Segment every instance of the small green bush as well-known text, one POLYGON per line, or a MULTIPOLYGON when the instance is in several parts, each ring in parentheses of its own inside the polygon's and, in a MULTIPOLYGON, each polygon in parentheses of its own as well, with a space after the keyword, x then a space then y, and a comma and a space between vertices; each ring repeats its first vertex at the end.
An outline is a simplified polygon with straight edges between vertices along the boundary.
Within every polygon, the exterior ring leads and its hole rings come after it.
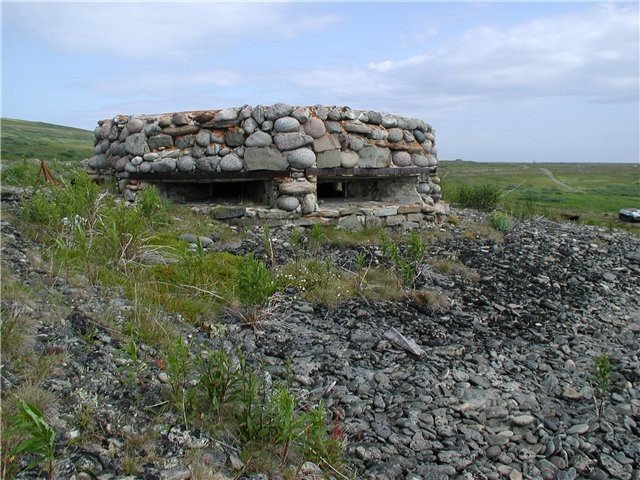
POLYGON ((265 263, 255 258, 253 254, 248 254, 240 264, 237 273, 237 289, 236 293, 237 297, 242 304, 246 306, 260 306, 265 304, 268 299, 276 290, 276 286, 268 269, 265 263))
POLYGON ((453 187, 448 187, 448 198, 453 202, 463 207, 486 211, 490 211, 494 209, 500 200, 502 193, 499 187, 493 184, 470 185, 463 183, 453 187))
POLYGON ((513 223, 510 216, 501 212, 495 211, 490 214, 489 218, 489 222, 492 227, 496 230, 502 232, 510 231, 513 227, 513 223))

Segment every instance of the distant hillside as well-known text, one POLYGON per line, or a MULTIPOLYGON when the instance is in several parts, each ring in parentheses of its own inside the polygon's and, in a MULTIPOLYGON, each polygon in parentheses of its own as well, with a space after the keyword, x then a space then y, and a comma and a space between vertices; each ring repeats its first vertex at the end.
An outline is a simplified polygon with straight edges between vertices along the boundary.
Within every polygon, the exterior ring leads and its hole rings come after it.
POLYGON ((50 160, 56 159, 60 160, 77 161, 91 156, 93 151, 93 132, 81 129, 45 123, 2 118, 0 124, 1 156, 3 160, 37 159, 50 160))

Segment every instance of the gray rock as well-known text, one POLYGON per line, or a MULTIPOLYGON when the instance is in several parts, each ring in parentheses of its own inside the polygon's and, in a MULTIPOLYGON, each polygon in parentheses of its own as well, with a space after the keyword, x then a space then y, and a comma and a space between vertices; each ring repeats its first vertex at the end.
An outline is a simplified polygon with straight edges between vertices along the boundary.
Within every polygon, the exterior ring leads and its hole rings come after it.
POLYGON ((341 157, 341 168, 354 168, 358 163, 360 159, 357 153, 353 152, 342 152, 341 157))
POLYGON ((190 134, 191 135, 187 135, 176 137, 174 143, 175 141, 175 146, 179 149, 184 149, 191 148, 195 143, 195 136, 190 134))
POLYGON ((231 153, 223 157, 220 163, 220 170, 227 172, 237 172, 242 170, 243 166, 243 160, 239 158, 236 154, 231 153))
POLYGON ((287 116, 276 119, 274 123, 274 131, 281 133, 294 132, 298 132, 300 128, 300 122, 296 119, 290 116, 287 116))
POLYGON ((619 462, 609 455, 602 453, 599 457, 600 463, 603 467, 612 477, 623 480, 629 480, 632 478, 631 473, 624 469, 624 468, 619 462))
POLYGON ((392 153, 392 160, 393 164, 399 167, 409 167, 412 163, 411 156, 408 152, 399 150, 392 153))
POLYGON ((176 170, 176 161, 171 158, 164 158, 164 159, 157 161, 152 164, 152 169, 154 173, 170 173, 176 170))
POLYGON ((309 112, 307 108, 301 107, 297 107, 291 112, 291 116, 297 120, 300 124, 304 124, 309 118, 309 112))
POLYGON ((220 149, 219 154, 222 157, 227 155, 232 152, 231 148, 227 147, 224 147, 220 149))
POLYGON ((281 133, 277 134, 273 137, 277 148, 283 151, 291 150, 299 148, 309 144, 313 143, 313 138, 307 135, 300 133, 281 133))
MULTIPOLYGON (((122 129, 119 135, 118 139, 120 142, 124 142, 129 135, 130 133, 129 131, 126 127, 122 129)), ((102 141, 107 143, 107 145, 109 144, 109 140, 107 139, 105 139, 102 141)))
POLYGON ((252 114, 252 116, 259 126, 260 125, 265 121, 265 111, 263 106, 259 105, 258 105, 253 109, 252 114))
POLYGON ((342 217, 338 220, 338 227, 346 230, 357 231, 362 231, 364 228, 363 222, 359 219, 357 215, 350 215, 342 217))
POLYGON ((328 116, 328 112, 327 108, 321 105, 317 105, 314 107, 317 117, 324 121, 327 120, 328 116))
POLYGON ((246 147, 265 147, 270 146, 273 142, 272 136, 265 132, 257 131, 249 136, 245 141, 246 147))
POLYGON ((325 125, 326 129, 327 132, 332 133, 341 133, 344 131, 340 122, 334 121, 326 121, 325 125))
POLYGON ((368 133, 368 138, 369 138, 375 141, 380 140, 386 140, 388 137, 388 132, 386 129, 382 128, 371 128, 371 130, 369 134, 368 133))
POLYGON ((359 160, 359 166, 362 168, 384 168, 389 166, 391 158, 390 150, 387 148, 376 147, 368 145, 358 152, 359 160))
POLYGON ((289 212, 296 210, 300 204, 299 200, 295 197, 291 196, 280 196, 276 202, 276 207, 282 210, 289 212))
POLYGON ((286 171, 289 166, 289 164, 286 159, 279 150, 269 147, 250 147, 245 149, 244 158, 246 171, 259 170, 286 171))
POLYGON ((159 158, 159 154, 154 152, 155 153, 148 153, 144 154, 143 159, 145 161, 152 162, 159 158))
POLYGON ((412 143, 415 142, 415 138, 411 132, 407 130, 404 130, 403 133, 403 137, 404 141, 408 143, 412 143))
MULTIPOLYGON (((115 162, 114 167, 117 172, 123 172, 125 169, 128 160, 127 157, 119 157, 115 162)), ((95 168, 97 167, 93 167, 91 168, 95 168)))
POLYGON ((342 109, 338 107, 333 107, 328 113, 328 119, 335 121, 341 120, 342 116, 342 109))
MULTIPOLYGON (((107 167, 107 156, 103 154, 99 154, 101 155, 96 155, 90 158, 88 164, 90 168, 97 169, 103 169, 107 167)), ((126 163, 126 158, 125 161, 126 163)))
MULTIPOLYGON (((511 420, 512 423, 517 426, 526 426, 531 424, 535 422, 536 418, 535 416, 524 414, 526 415, 520 415, 512 417, 511 420)), ((423 193, 430 193, 428 192, 420 192, 423 193)))
POLYGON ((356 133, 366 135, 371 133, 372 129, 368 126, 359 121, 345 121, 343 124, 344 130, 351 133, 356 133))
POLYGON ((129 189, 125 189, 123 192, 123 197, 127 202, 131 202, 131 203, 135 202, 136 196, 135 192, 129 189))
POLYGON ((252 107, 247 105, 246 105, 241 108, 239 113, 238 116, 238 120, 242 121, 250 118, 252 114, 252 107))
POLYGON ((189 119, 187 115, 183 113, 174 113, 172 117, 171 122, 176 126, 180 126, 189 124, 189 119))
POLYGON ((322 137, 327 131, 325 125, 323 121, 317 118, 311 118, 304 124, 304 132, 308 135, 315 139, 322 137))
POLYGON ((135 118, 131 118, 127 123, 126 127, 130 134, 134 134, 142 132, 142 131, 144 127, 144 123, 141 119, 135 118))
POLYGON ((188 243, 197 244, 199 241, 203 248, 207 248, 213 245, 214 241, 210 237, 204 236, 199 236, 192 234, 183 234, 179 236, 180 240, 188 243))
POLYGON ((368 111, 367 114, 368 119, 368 123, 376 125, 380 125, 382 122, 382 115, 380 112, 372 111, 368 111))
POLYGON ((144 161, 138 168, 140 173, 150 173, 152 170, 152 163, 150 162, 144 161))
POLYGON ((199 158, 205 156, 206 150, 206 149, 198 145, 195 145, 191 150, 191 156, 195 158, 199 158))
POLYGON ((413 130, 417 127, 418 123, 417 120, 409 118, 401 117, 400 116, 397 120, 397 126, 400 128, 407 130, 413 130))
POLYGON ((291 167, 299 169, 304 169, 313 166, 316 160, 316 156, 314 152, 310 149, 306 148, 300 148, 290 152, 287 157, 287 161, 291 167))
POLYGON ((279 118, 287 116, 291 113, 293 109, 290 105, 283 103, 278 103, 266 108, 264 113, 266 120, 274 121, 279 118))
POLYGON ((225 143, 231 147, 235 147, 243 145, 245 141, 244 132, 240 129, 233 129, 228 131, 225 135, 225 143))
POLYGON ((274 122, 266 120, 268 121, 263 122, 261 126, 261 130, 265 132, 271 132, 273 129, 273 123, 274 122))
POLYGON ((358 152, 363 149, 365 145, 365 141, 363 138, 356 135, 348 135, 346 139, 347 143, 347 147, 351 150, 355 152, 358 152))
POLYGON ((178 171, 183 173, 187 173, 192 172, 195 168, 195 160, 190 156, 184 156, 179 158, 176 164, 178 171))
POLYGON ((396 127, 398 123, 396 118, 392 116, 389 116, 383 115, 382 122, 382 126, 386 127, 384 128, 389 128, 396 127))
POLYGON ((250 135, 257 129, 258 125, 256 121, 251 117, 246 119, 246 120, 242 122, 242 127, 246 134, 250 135))
POLYGON ((414 165, 418 167, 428 167, 429 163, 429 159, 425 156, 418 154, 413 154, 412 156, 411 154, 411 159, 414 165))
POLYGON ((204 157, 195 159, 195 165, 198 170, 204 172, 215 172, 221 160, 219 156, 208 156, 204 157))
POLYGON ((414 137, 417 142, 422 144, 422 143, 426 141, 426 137, 424 133, 420 130, 416 129, 412 132, 414 136, 414 137))
POLYGON ((211 135, 210 131, 206 130, 200 130, 196 136, 195 141, 199 146, 203 147, 207 147, 209 144, 211 139, 211 135))
POLYGON ((235 108, 228 108, 219 111, 214 115, 213 120, 214 123, 222 124, 231 122, 232 125, 237 122, 239 111, 239 109, 235 108))
POLYGON ((327 150, 340 149, 340 143, 338 139, 335 135, 326 134, 321 137, 314 140, 313 143, 313 148, 316 153, 322 152, 327 150))
POLYGON ((220 131, 212 131, 211 134, 211 139, 210 141, 217 144, 223 144, 224 142, 224 132, 220 131))
POLYGON ((398 128, 391 128, 388 132, 388 136, 387 138, 389 142, 394 143, 400 142, 403 138, 403 133, 402 129, 398 128))
POLYGON ((142 133, 138 133, 129 136, 125 142, 125 148, 126 152, 132 155, 143 155, 149 152, 149 146, 147 143, 146 136, 142 133))
POLYGON ((342 152, 337 149, 322 152, 317 155, 317 168, 331 168, 340 167, 342 162, 342 152))
POLYGON ((131 159, 131 163, 135 166, 139 166, 143 161, 143 159, 141 156, 137 156, 131 159))
POLYGON ((162 470, 160 473, 162 480, 186 480, 190 479, 192 474, 191 470, 187 467, 173 467, 173 468, 162 470))
POLYGON ((316 184, 309 182, 303 178, 291 181, 287 181, 279 185, 279 192, 284 195, 305 195, 316 191, 316 184))
POLYGON ((168 148, 173 147, 173 140, 171 136, 162 134, 158 134, 153 136, 148 139, 148 145, 150 149, 154 150, 162 148, 168 148))
POLYGON ((307 193, 303 198, 301 205, 301 210, 304 215, 309 214, 314 212, 316 208, 317 196, 313 193, 307 193))
POLYGON ((173 137, 191 134, 197 133, 201 129, 197 126, 193 125, 183 125, 185 126, 163 128, 162 132, 173 137))

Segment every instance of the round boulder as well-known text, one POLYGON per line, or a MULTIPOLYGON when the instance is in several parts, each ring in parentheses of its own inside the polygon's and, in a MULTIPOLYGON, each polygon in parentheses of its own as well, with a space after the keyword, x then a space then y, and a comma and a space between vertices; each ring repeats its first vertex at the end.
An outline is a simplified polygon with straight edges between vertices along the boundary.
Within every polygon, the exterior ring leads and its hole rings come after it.
POLYGON ((243 166, 243 161, 235 154, 228 154, 221 159, 220 166, 221 171, 232 172, 237 172, 242 170, 243 166))
POLYGON ((177 167, 179 171, 183 173, 187 173, 192 172, 195 168, 195 162, 192 156, 183 156, 178 159, 177 163, 177 167))
POLYGON ((276 207, 283 210, 291 212, 297 209, 300 204, 299 200, 295 197, 291 196, 282 196, 277 199, 276 203, 276 207))
POLYGON ((388 137, 388 141, 392 143, 396 143, 401 141, 403 138, 403 130, 399 128, 392 128, 389 130, 388 137))
POLYGON ((274 125, 274 131, 281 133, 291 132, 295 132, 299 131, 300 125, 299 120, 289 116, 285 116, 287 117, 282 117, 275 120, 274 125))
POLYGON ((324 122, 318 118, 311 118, 304 124, 304 132, 308 135, 315 139, 322 137, 326 132, 326 128, 324 122))
POLYGON ((416 154, 410 155, 414 165, 418 167, 426 167, 429 165, 429 161, 427 157, 422 155, 416 154))
POLYGON ((153 173, 170 173, 176 170, 176 161, 172 158, 164 158, 164 159, 154 162, 152 166, 153 173))
POLYGON ((144 127, 144 123, 141 119, 135 118, 130 118, 127 123, 126 127, 131 135, 132 134, 143 132, 142 131, 144 127))
POLYGON ((313 166, 316 160, 316 156, 314 152, 310 149, 304 148, 299 148, 290 152, 287 157, 287 161, 291 167, 299 169, 304 169, 313 166))
POLYGON ((412 163, 411 156, 408 152, 404 151, 394 151, 392 155, 392 160, 393 164, 399 167, 409 167, 412 163))

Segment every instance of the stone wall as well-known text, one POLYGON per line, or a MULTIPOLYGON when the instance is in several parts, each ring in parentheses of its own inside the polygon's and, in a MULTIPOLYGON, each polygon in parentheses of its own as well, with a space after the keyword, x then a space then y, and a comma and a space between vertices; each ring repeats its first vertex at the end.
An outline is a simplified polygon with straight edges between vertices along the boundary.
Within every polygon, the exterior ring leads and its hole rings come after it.
POLYGON ((317 209, 317 177, 329 173, 335 178, 388 177, 415 176, 415 203, 431 206, 440 199, 439 179, 436 173, 437 159, 434 131, 430 125, 420 120, 371 111, 353 110, 348 107, 294 107, 278 102, 274 105, 152 115, 119 115, 112 119, 99 121, 95 132, 95 155, 84 162, 89 169, 100 174, 115 175, 126 199, 133 200, 136 192, 144 183, 169 182, 211 182, 215 192, 215 181, 264 179, 269 191, 265 195, 272 207, 305 215, 317 209))

